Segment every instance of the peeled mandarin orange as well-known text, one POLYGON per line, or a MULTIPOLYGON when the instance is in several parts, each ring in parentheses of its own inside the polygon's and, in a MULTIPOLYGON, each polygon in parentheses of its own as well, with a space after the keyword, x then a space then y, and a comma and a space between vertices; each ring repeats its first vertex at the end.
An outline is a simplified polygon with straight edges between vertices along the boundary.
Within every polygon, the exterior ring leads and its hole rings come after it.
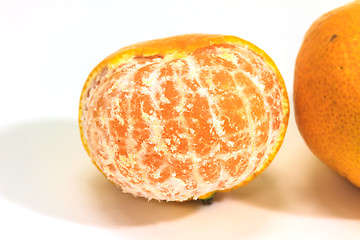
POLYGON ((79 117, 80 130, 83 143, 93 162, 108 179, 126 192, 149 199, 172 201, 181 201, 207 198, 217 191, 225 191, 244 185, 265 169, 273 159, 281 146, 287 127, 289 108, 287 93, 284 82, 277 68, 268 55, 253 44, 233 36, 196 34, 190 34, 139 43, 121 49, 103 60, 90 74, 85 84, 81 95, 79 117))
POLYGON ((295 69, 294 90, 294 103, 296 120, 299 130, 305 141, 314 154, 326 164, 360 188, 360 1, 356 1, 326 13, 314 22, 306 34, 298 55, 295 69))

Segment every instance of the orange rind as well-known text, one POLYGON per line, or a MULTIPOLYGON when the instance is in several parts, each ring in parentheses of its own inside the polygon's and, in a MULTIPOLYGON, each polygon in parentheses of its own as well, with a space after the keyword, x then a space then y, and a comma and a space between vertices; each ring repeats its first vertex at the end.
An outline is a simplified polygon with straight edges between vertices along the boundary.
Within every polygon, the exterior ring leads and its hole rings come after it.
POLYGON ((294 101, 295 117, 298 129, 310 150, 322 161, 356 186, 360 188, 360 1, 358 0, 332 10, 318 18, 307 31, 297 57, 294 78, 294 101))

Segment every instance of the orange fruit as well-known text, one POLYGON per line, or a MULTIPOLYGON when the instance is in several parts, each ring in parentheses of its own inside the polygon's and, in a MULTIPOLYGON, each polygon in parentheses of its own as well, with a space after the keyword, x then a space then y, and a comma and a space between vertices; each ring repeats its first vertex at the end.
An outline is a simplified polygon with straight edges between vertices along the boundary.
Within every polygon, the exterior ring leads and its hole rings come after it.
POLYGON ((183 201, 191 199, 206 199, 217 191, 226 191, 247 183, 267 167, 281 146, 287 127, 289 107, 285 84, 273 61, 261 50, 249 42, 233 36, 196 34, 190 34, 139 43, 121 49, 103 60, 90 74, 85 84, 81 95, 79 117, 80 130, 83 143, 93 162, 108 179, 126 192, 149 199, 172 201, 183 201))
POLYGON ((314 22, 306 34, 298 55, 295 68, 294 87, 294 103, 296 120, 298 128, 305 141, 314 154, 333 169, 360 188, 360 1, 356 1, 326 13, 314 22))

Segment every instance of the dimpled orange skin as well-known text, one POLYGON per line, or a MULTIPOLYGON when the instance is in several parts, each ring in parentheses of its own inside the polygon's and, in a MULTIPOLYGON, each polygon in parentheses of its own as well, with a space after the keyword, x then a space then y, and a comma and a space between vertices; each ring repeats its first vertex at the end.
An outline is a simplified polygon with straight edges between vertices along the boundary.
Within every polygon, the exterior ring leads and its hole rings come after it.
POLYGON ((169 201, 182 201, 207 198, 217 191, 228 191, 248 183, 268 166, 280 148, 286 131, 289 113, 289 106, 285 84, 275 64, 265 52, 245 40, 232 36, 197 34, 189 34, 139 43, 121 49, 103 60, 90 74, 85 84, 81 95, 79 111, 79 126, 83 144, 93 162, 106 177, 125 192, 145 198, 169 201))
POLYGON ((294 102, 296 121, 300 132, 309 147, 316 156, 355 185, 360 188, 360 1, 356 1, 331 11, 315 21, 306 34, 297 58, 294 83, 294 102))

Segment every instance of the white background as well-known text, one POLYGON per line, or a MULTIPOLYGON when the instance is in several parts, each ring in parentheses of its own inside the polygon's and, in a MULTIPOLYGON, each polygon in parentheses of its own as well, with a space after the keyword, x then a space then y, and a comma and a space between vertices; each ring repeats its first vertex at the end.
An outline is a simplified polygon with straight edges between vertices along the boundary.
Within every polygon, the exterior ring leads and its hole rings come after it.
POLYGON ((314 20, 324 13, 348 2, 343 0, 305 0, 199 1, 122 1, 118 0, 110 1, 40 1, 0 0, 0 222, 0 239, 22 239, 26 238, 51 239, 251 239, 358 239, 360 235, 360 191, 336 174, 314 157, 305 145, 296 128, 292 114, 289 129, 282 148, 272 164, 265 172, 248 185, 230 193, 217 195, 214 204, 207 206, 192 202, 182 204, 150 202, 122 193, 108 182, 104 178, 91 163, 82 147, 77 126, 77 114, 78 102, 82 86, 90 71, 105 57, 120 48, 140 41, 187 33, 213 33, 234 35, 252 42, 267 52, 273 59, 283 75, 290 96, 292 95, 293 73, 296 56, 306 31, 314 20))

